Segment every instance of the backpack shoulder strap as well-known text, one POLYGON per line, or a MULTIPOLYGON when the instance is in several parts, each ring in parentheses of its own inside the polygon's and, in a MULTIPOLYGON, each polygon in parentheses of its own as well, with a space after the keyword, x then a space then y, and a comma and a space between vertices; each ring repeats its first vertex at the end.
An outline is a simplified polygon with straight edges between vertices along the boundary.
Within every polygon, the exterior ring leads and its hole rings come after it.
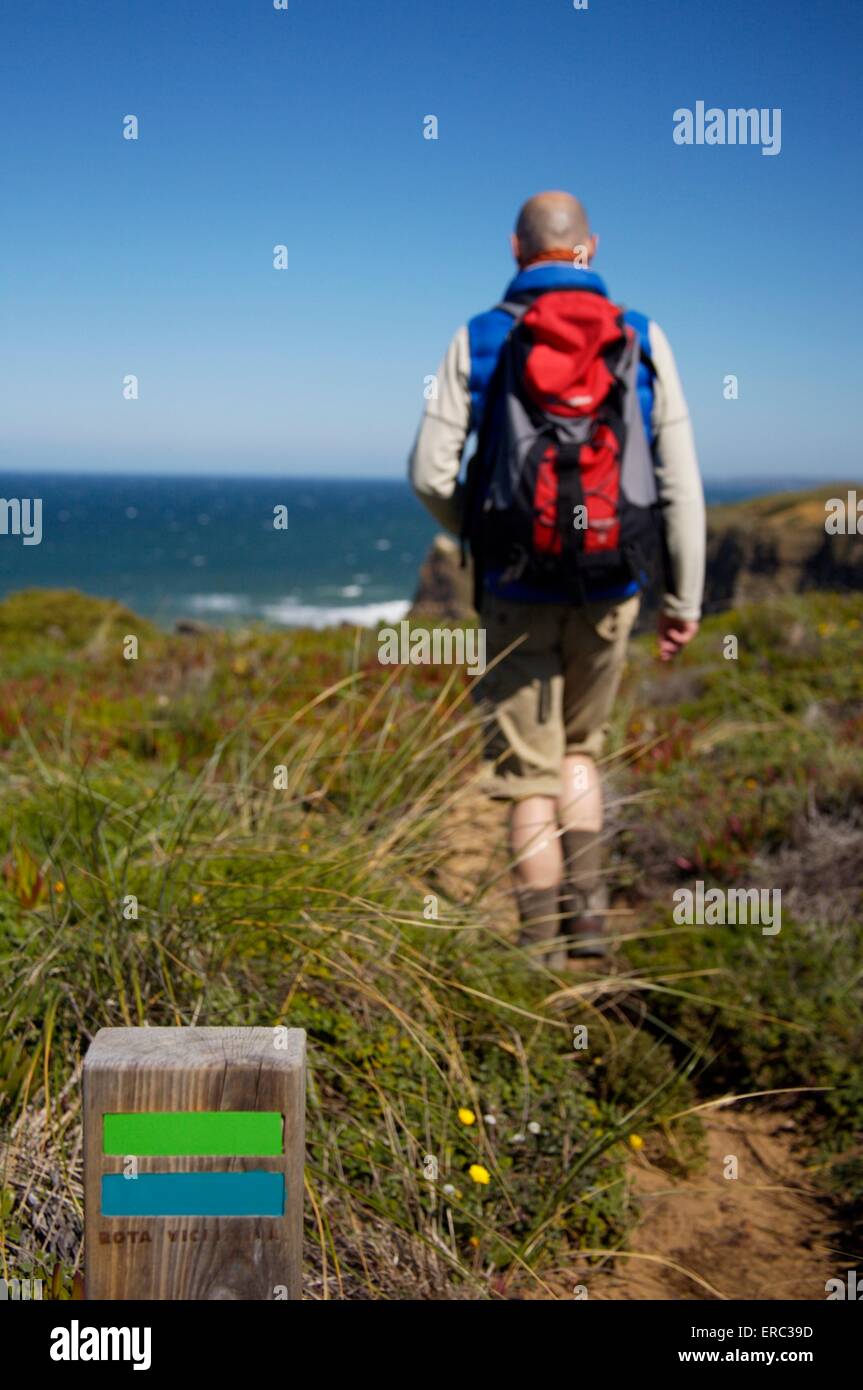
MULTIPOLYGON (((460 534, 461 564, 465 568, 468 548, 473 559, 473 606, 479 613, 484 579, 484 568, 479 538, 473 527, 477 505, 483 488, 484 480, 481 476, 484 443, 489 426, 489 413, 487 408, 479 430, 476 448, 472 456, 468 461, 462 503, 462 522, 460 534)), ((500 375, 503 350, 527 309, 527 304, 504 300, 492 307, 507 313, 514 321, 503 343, 493 372, 488 382, 486 394, 486 406, 491 393, 492 387, 500 375)))
POLYGON ((514 301, 501 301, 494 307, 507 313, 518 322, 524 314, 528 306, 514 301))
POLYGON ((647 367, 653 377, 657 376, 656 368, 653 360, 646 345, 649 340, 649 327, 650 321, 647 316, 636 311, 628 310, 624 304, 619 305, 621 316, 625 319, 629 313, 629 326, 633 328, 639 341, 640 359, 647 367))

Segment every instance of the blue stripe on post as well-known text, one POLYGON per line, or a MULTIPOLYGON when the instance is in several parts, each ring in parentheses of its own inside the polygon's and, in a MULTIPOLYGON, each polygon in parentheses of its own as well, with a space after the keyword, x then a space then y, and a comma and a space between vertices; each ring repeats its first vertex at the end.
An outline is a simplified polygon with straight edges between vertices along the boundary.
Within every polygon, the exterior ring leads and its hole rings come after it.
POLYGON ((263 1171, 232 1172, 183 1172, 139 1174, 136 1178, 127 1178, 120 1174, 102 1176, 101 1184, 102 1216, 182 1216, 215 1217, 244 1216, 283 1217, 285 1202, 285 1174, 263 1171))

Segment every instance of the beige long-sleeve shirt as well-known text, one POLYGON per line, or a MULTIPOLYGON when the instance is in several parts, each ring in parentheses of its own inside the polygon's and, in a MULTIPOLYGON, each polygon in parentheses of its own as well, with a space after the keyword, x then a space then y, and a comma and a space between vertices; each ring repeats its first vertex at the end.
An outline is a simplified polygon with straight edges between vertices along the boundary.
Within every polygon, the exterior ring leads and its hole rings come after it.
MULTIPOLYGON (((649 349, 656 371, 652 417, 655 471, 670 561, 672 586, 663 598, 663 610, 673 616, 692 621, 700 617, 703 594, 705 559, 705 505, 689 413, 670 345, 659 324, 649 321, 649 349)), ((471 368, 468 329, 462 326, 455 335, 436 373, 436 397, 427 401, 409 463, 409 477, 416 494, 439 523, 454 534, 460 533, 464 490, 459 478, 463 451, 470 429, 471 405, 469 382, 471 368)))

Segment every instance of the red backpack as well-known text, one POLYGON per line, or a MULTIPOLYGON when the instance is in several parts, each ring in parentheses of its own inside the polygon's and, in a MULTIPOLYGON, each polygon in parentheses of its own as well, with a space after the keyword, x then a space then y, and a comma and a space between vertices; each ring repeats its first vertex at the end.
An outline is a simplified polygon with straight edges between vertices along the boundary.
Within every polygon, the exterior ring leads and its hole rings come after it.
POLYGON ((500 306, 515 318, 490 381, 477 449, 468 466, 463 540, 469 544, 474 561, 477 608, 485 574, 494 569, 500 584, 520 582, 583 602, 591 586, 643 578, 659 537, 657 488, 636 385, 642 354, 637 333, 624 322, 623 310, 595 291, 570 288, 539 293, 530 303, 505 303, 500 306))

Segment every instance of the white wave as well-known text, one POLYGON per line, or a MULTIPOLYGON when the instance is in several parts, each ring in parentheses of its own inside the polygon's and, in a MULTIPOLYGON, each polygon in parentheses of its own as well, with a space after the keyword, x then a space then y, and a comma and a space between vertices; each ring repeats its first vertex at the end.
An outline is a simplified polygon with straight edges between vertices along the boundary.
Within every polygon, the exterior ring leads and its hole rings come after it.
POLYGON ((341 606, 321 606, 298 603, 287 597, 278 603, 263 606, 262 613, 270 621, 284 626, 322 628, 333 626, 343 623, 364 627, 373 627, 382 622, 391 623, 400 621, 410 609, 412 603, 408 599, 374 602, 359 605, 341 606))
POLYGON ((194 595, 185 601, 190 607, 199 612, 216 612, 235 613, 243 611, 247 606, 247 600, 241 596, 233 594, 224 594, 215 593, 194 595))

